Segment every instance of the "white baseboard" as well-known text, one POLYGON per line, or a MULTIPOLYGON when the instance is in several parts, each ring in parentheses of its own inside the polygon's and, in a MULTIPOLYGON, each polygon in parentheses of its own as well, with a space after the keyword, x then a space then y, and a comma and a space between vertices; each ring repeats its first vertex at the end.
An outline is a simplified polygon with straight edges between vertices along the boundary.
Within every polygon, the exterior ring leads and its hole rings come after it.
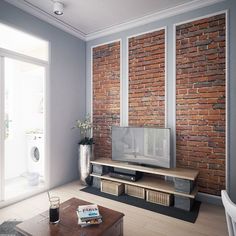
POLYGON ((196 200, 199 200, 201 202, 212 204, 220 206, 223 206, 222 201, 220 196, 217 196, 204 193, 198 193, 196 197, 196 200))

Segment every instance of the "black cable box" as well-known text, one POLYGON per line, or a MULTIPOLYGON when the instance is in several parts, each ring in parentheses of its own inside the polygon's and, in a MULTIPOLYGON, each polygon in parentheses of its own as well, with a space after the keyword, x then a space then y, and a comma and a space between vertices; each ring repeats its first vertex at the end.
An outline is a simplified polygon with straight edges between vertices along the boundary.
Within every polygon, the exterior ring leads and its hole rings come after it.
POLYGON ((138 171, 137 174, 134 175, 128 174, 117 172, 110 172, 109 175, 111 177, 117 178, 130 181, 134 182, 138 180, 140 177, 141 179, 141 173, 140 175, 138 171))

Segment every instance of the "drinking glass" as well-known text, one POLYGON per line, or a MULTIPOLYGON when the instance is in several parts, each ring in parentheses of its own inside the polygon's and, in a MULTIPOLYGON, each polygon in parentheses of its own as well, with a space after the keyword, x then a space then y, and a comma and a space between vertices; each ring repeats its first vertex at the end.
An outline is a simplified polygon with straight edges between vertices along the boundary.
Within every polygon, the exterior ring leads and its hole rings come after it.
POLYGON ((59 197, 50 197, 49 199, 50 203, 49 214, 49 222, 52 224, 57 224, 60 220, 59 215, 60 199, 59 197))

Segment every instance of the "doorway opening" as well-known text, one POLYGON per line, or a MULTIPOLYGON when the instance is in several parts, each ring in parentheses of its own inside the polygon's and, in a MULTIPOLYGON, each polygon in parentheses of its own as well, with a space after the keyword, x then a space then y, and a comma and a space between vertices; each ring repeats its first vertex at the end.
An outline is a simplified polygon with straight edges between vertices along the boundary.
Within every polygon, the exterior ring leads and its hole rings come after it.
POLYGON ((0 24, 0 35, 4 35, 0 40, 0 61, 1 81, 0 85, 1 97, 0 99, 1 103, 0 110, 1 108, 1 140, 0 144, 1 148, 0 165, 1 163, 0 186, 0 201, 11 201, 23 196, 27 196, 47 188, 48 183, 47 170, 48 166, 47 155, 47 107, 46 84, 48 72, 48 42, 12 28, 6 25, 0 24))

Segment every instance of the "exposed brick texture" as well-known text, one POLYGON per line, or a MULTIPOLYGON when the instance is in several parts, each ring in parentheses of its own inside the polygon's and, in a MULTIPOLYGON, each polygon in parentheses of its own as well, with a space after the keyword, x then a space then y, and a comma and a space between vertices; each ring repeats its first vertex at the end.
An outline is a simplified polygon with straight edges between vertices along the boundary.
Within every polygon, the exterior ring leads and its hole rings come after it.
POLYGON ((111 141, 111 125, 120 125, 120 41, 112 43, 97 47, 93 49, 93 122, 96 128, 99 128, 93 131, 93 135, 95 143, 95 158, 111 158, 112 154, 111 141))
POLYGON ((176 69, 177 73, 176 90, 176 123, 177 145, 177 166, 184 167, 196 168, 200 170, 200 175, 198 179, 199 191, 220 196, 220 190, 225 188, 225 127, 225 97, 226 93, 225 66, 225 15, 221 14, 213 17, 203 19, 178 26, 176 30, 176 69))
POLYGON ((165 124, 165 30, 161 30, 141 35, 129 39, 129 73, 129 125, 138 126, 147 125, 163 127, 165 124))

